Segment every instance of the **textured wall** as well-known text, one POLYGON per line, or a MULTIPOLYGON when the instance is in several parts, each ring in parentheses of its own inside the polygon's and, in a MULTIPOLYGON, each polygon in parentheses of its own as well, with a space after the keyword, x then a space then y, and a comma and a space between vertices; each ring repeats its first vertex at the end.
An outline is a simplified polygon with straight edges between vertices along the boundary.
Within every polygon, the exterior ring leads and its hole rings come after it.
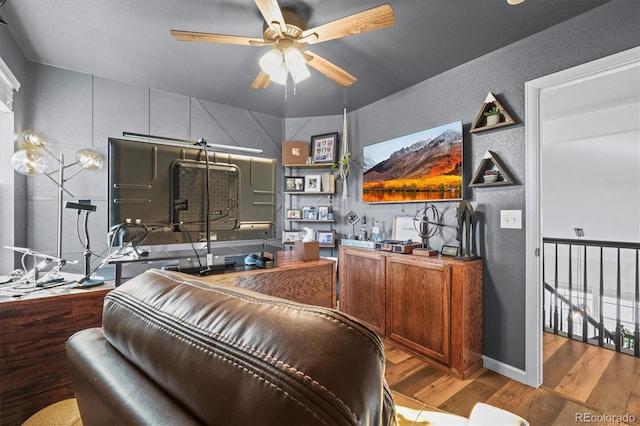
MULTIPOLYGON (((10 166, 10 159, 13 152, 13 129, 7 129, 10 118, 5 116, 3 120, 3 136, 0 141, 3 145, 0 155, 0 177, 2 197, 0 201, 0 220, 4 221, 0 234, 0 274, 4 274, 14 269, 21 256, 12 254, 2 246, 26 246, 26 233, 27 225, 25 212, 26 208, 26 178, 15 173, 10 166)), ((24 84, 26 77, 27 61, 9 32, 8 26, 0 25, 0 56, 20 83, 24 84)), ((25 89, 14 94, 13 124, 15 128, 21 128, 25 120, 25 89)))
MULTIPOLYGON (((639 45, 640 2, 636 0, 614 0, 601 7, 520 42, 470 62, 350 114, 349 119, 350 150, 357 161, 361 158, 362 146, 460 119, 465 123, 465 147, 464 168, 468 180, 486 150, 496 151, 519 185, 506 187, 467 189, 464 197, 476 203, 482 225, 480 254, 485 258, 484 315, 484 353, 489 357, 519 369, 524 369, 525 243, 524 231, 499 229, 499 211, 503 209, 525 209, 525 173, 524 82, 639 45), (488 91, 495 93, 519 124, 499 130, 471 135, 467 132, 488 91)), ((341 106, 337 106, 336 116, 288 119, 266 116, 206 101, 106 80, 40 65, 30 64, 31 75, 25 87, 29 94, 20 93, 21 104, 30 108, 21 115, 27 125, 37 128, 47 136, 56 152, 64 152, 69 159, 78 147, 92 146, 106 156, 106 137, 120 135, 123 130, 196 139, 202 136, 215 142, 264 147, 266 156, 280 158, 279 140, 309 140, 310 135, 342 130, 341 106)), ((26 245, 41 251, 55 253, 55 186, 41 178, 30 179, 26 228, 30 234, 26 245)), ((90 221, 94 247, 106 246, 106 170, 96 174, 86 172, 68 184, 76 198, 91 198, 98 206, 98 211, 90 221)), ((419 206, 409 204, 373 206, 362 205, 360 192, 361 177, 356 170, 350 180, 348 200, 338 200, 340 212, 352 211, 389 222, 394 215, 413 215, 419 206)), ((66 211, 64 253, 80 260, 82 251, 75 235, 75 212, 66 211)), ((452 203, 438 203, 447 223, 452 223, 452 203)), ((342 221, 337 228, 346 234, 350 228, 342 221)), ((449 232, 444 235, 444 242, 452 242, 455 236, 449 232)), ((277 198, 282 209, 282 193, 277 198)))
MULTIPOLYGON (((499 225, 500 210, 520 209, 525 212, 525 106, 524 85, 527 81, 640 45, 640 3, 636 0, 614 0, 608 4, 519 42, 467 63, 368 106, 349 114, 349 131, 350 149, 355 160, 361 160, 362 146, 461 119, 464 124, 464 167, 467 183, 486 150, 494 151, 514 176, 518 185, 489 188, 467 188, 464 197, 475 203, 481 225, 479 238, 480 254, 485 259, 484 292, 484 355, 523 371, 525 362, 525 230, 501 229, 499 225), (471 135, 468 131, 488 92, 494 93, 519 125, 471 135)), ((350 179, 350 198, 343 203, 342 211, 354 210, 357 214, 390 222, 394 215, 412 215, 423 205, 409 204, 365 205, 361 202, 361 172, 350 179)), ((436 203, 447 224, 455 223, 453 203, 436 203)), ((437 248, 444 242, 455 244, 455 234, 445 228, 442 239, 433 241, 437 248)), ((340 232, 349 233, 350 227, 342 223, 337 227, 340 232)), ((287 129, 293 120, 287 120, 287 129)))
MULTIPOLYGON (((44 134, 53 153, 65 155, 65 164, 73 163, 78 148, 93 147, 107 159, 108 137, 121 137, 124 131, 196 140, 203 137, 212 143, 263 148, 265 157, 279 158, 282 127, 282 119, 193 98, 103 79, 88 75, 32 63, 27 85, 29 97, 28 109, 29 125, 44 134)), ((42 176, 28 178, 27 209, 27 246, 39 251, 56 254, 57 189, 54 183, 42 176)), ((85 171, 68 181, 65 186, 74 196, 65 196, 65 200, 90 199, 97 207, 97 211, 91 214, 89 220, 92 250, 98 254, 107 247, 107 166, 97 172, 85 171)), ((63 258, 82 260, 83 248, 77 236, 76 228, 77 212, 65 209, 63 216, 63 258)), ((79 265, 64 267, 69 272, 82 271, 82 261, 79 265)), ((278 194, 277 201, 280 205, 282 194, 278 194)), ((53 160, 50 170, 55 168, 53 160)))

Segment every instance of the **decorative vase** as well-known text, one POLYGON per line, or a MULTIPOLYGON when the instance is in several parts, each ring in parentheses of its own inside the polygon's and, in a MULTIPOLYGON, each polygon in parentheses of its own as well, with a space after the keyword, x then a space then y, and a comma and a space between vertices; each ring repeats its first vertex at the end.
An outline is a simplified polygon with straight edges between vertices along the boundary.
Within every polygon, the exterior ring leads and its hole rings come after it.
POLYGON ((487 126, 496 124, 500 122, 500 115, 491 115, 486 117, 486 124, 487 126))
POLYGON ((494 182, 497 180, 498 176, 499 175, 493 174, 489 174, 491 175, 483 175, 483 182, 488 183, 494 182))

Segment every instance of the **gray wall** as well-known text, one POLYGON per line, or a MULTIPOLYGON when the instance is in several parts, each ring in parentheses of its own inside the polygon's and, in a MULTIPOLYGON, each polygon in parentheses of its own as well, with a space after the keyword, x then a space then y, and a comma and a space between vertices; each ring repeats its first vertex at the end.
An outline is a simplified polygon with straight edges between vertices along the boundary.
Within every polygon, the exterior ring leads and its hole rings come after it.
MULTIPOLYGON (((50 150, 56 154, 64 154, 66 165, 75 161, 75 152, 82 147, 92 147, 107 159, 107 142, 109 137, 121 137, 124 131, 196 140, 204 136, 211 143, 262 148, 265 157, 280 158, 283 119, 202 100, 104 79, 93 76, 30 62, 27 79, 22 83, 28 100, 26 104, 27 127, 35 128, 45 135, 50 150)), ((27 226, 26 246, 35 250, 51 254, 56 254, 57 191, 55 184, 42 175, 27 178, 26 208, 27 226)), ((107 166, 98 172, 85 171, 69 180, 64 187, 74 196, 65 195, 65 200, 90 199, 98 210, 89 217, 92 250, 100 254, 107 246, 107 166)), ((82 272, 82 260, 83 248, 77 236, 76 227, 77 215, 75 211, 63 209, 63 257, 70 260, 81 260, 79 264, 64 267, 67 272, 82 272)), ((48 170, 56 170, 56 161, 52 160, 48 170)), ((281 204, 282 194, 278 193, 277 203, 281 204)), ((74 169, 70 168, 65 176, 70 176, 74 169)))
MULTIPOLYGON (((524 231, 499 229, 499 211, 503 209, 525 209, 525 175, 524 83, 529 80, 639 45, 640 3, 636 0, 614 0, 608 4, 518 43, 477 59, 373 104, 349 114, 349 133, 350 149, 356 161, 361 159, 362 147, 379 141, 461 119, 465 126, 465 172, 468 180, 486 150, 495 151, 519 184, 510 187, 467 189, 464 197, 475 202, 482 225, 480 253, 485 259, 484 311, 484 355, 518 369, 524 369, 525 243, 524 231), (520 124, 499 130, 471 135, 468 130, 489 91, 493 92, 520 124)), ((195 139, 201 137, 217 142, 265 148, 265 156, 280 158, 279 140, 307 140, 312 134, 342 130, 342 106, 337 106, 336 116, 286 119, 262 115, 206 101, 129 85, 41 65, 29 64, 29 80, 22 82, 29 95, 25 100, 22 90, 17 102, 30 108, 20 117, 29 117, 16 128, 34 127, 46 134, 56 151, 63 151, 70 159, 79 146, 92 146, 106 156, 106 137, 119 135, 125 130, 195 139)), ((55 252, 55 187, 39 178, 30 179, 27 212, 28 245, 40 251, 55 252)), ((77 198, 90 198, 98 204, 97 218, 92 218, 92 230, 97 246, 105 246, 106 174, 105 170, 96 174, 86 172, 68 185, 77 198)), ((393 216, 414 214, 419 205, 399 204, 375 206, 363 205, 360 192, 361 174, 356 170, 349 181, 349 199, 336 199, 338 213, 353 210, 359 214, 391 222, 393 216)), ((72 233, 75 227, 75 214, 65 214, 65 252, 80 260, 82 249, 72 233)), ((437 203, 447 223, 452 223, 452 203, 437 203)), ((447 231, 434 245, 455 241, 454 233, 447 231)), ((339 219, 338 232, 349 233, 350 227, 339 219)), ((282 217, 282 196, 280 192, 278 215, 282 217)))
MULTIPOLYGON (((2 258, 0 274, 4 274, 12 270, 19 265, 20 256, 3 248, 4 245, 25 247, 27 244, 26 199, 25 195, 27 182, 25 177, 13 172, 10 165, 10 157, 4 158, 5 153, 12 153, 14 150, 12 145, 9 149, 3 149, 0 158, 0 180, 12 181, 5 173, 11 173, 13 180, 13 188, 3 186, 3 194, 0 209, 0 220, 12 217, 14 218, 13 226, 3 226, 0 236, 0 258, 2 258)), ((7 26, 0 25, 0 54, 6 64, 21 84, 25 83, 28 65, 24 56, 12 37, 7 26)), ((19 129, 23 128, 26 121, 25 112, 26 98, 24 89, 14 94, 14 106, 13 113, 14 128, 19 129)), ((13 144, 12 139, 2 139, 0 143, 13 144)))
MULTIPOLYGON (((363 146, 405 134, 462 119, 464 124, 464 165, 466 184, 487 150, 495 152, 513 175, 519 185, 490 188, 467 188, 464 197, 474 202, 481 222, 480 253, 485 259, 484 292, 484 356, 524 371, 525 361, 525 230, 501 229, 499 225, 500 210, 522 209, 524 219, 526 182, 525 177, 525 106, 524 83, 533 79, 640 45, 640 3, 636 0, 614 0, 606 5, 524 40, 472 61, 359 110, 350 113, 349 122, 350 151, 355 160, 361 160, 363 146), (472 134, 468 131, 488 92, 493 92, 519 124, 497 130, 472 134)), ((341 211, 354 210, 358 215, 389 221, 395 215, 413 215, 418 206, 412 204, 364 205, 361 201, 361 172, 350 179, 350 196, 341 211)), ((444 213, 446 223, 453 223, 453 203, 436 203, 438 209, 444 213)), ((444 242, 455 244, 455 235, 445 229, 442 241, 433 241, 437 248, 444 242)), ((339 232, 348 233, 350 227, 342 223, 338 226, 339 232)), ((286 129, 293 121, 287 120, 286 129)))

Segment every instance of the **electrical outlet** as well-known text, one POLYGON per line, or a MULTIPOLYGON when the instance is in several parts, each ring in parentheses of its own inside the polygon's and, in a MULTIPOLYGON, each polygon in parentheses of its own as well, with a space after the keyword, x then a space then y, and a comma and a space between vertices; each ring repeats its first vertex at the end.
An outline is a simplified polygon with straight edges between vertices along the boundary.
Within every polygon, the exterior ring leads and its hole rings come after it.
POLYGON ((507 229, 522 229, 522 210, 500 210, 500 227, 507 229))

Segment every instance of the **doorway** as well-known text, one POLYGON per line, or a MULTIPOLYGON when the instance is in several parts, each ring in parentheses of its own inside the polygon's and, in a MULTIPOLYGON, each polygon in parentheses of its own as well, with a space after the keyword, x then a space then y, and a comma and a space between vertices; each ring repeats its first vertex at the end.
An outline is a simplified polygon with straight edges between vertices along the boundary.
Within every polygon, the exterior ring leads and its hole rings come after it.
MULTIPOLYGON (((527 163, 526 228, 526 318, 525 383, 536 388, 542 384, 542 323, 542 268, 541 255, 543 232, 543 186, 542 173, 544 165, 544 130, 547 125, 549 106, 556 108, 553 103, 563 98, 581 102, 594 108, 606 106, 610 107, 615 90, 603 84, 597 87, 596 96, 583 97, 584 92, 580 90, 580 85, 587 83, 597 85, 602 81, 612 82, 614 86, 618 84, 625 84, 614 74, 631 70, 631 74, 637 77, 636 82, 640 80, 640 47, 638 47, 525 83, 525 113, 527 118, 526 135, 527 146, 526 151, 527 163)), ((622 88, 629 89, 628 85, 622 88)))

